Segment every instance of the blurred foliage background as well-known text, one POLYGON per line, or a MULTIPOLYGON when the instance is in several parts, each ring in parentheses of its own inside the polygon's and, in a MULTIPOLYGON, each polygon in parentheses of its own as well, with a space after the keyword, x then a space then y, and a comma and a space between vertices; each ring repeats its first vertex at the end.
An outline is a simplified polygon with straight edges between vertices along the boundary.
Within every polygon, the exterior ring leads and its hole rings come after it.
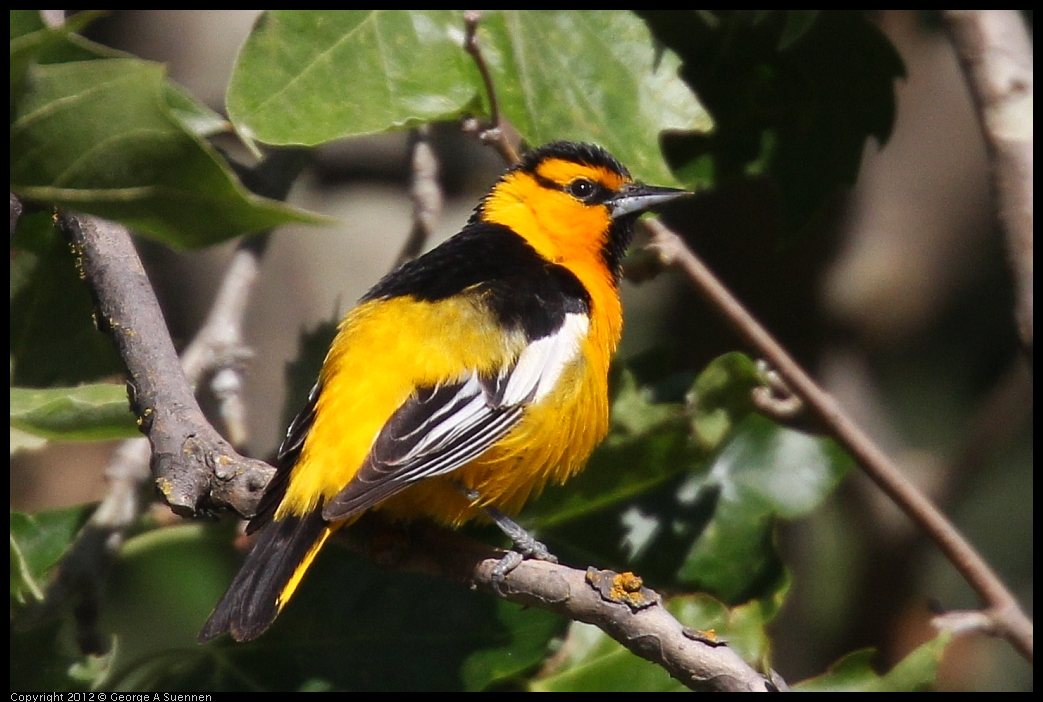
MULTIPOLYGON (((1032 382, 1018 353, 1010 276, 994 214, 980 129, 951 47, 934 16, 909 12, 621 12, 490 13, 480 31, 508 117, 533 144, 559 138, 598 140, 647 181, 699 188, 699 194, 665 217, 744 302, 953 519, 1032 611, 1032 382)), ((26 11, 12 11, 12 184, 27 197, 88 209, 73 190, 100 186, 95 172, 81 185, 54 164, 57 141, 39 149, 40 123, 25 118, 89 79, 107 87, 90 114, 108 130, 160 129, 181 166, 161 178, 201 182, 222 195, 213 211, 157 201, 135 212, 100 210, 147 233, 138 244, 178 348, 194 336, 216 290, 238 234, 320 213, 337 223, 281 225, 271 236, 245 326, 254 352, 246 375, 251 455, 270 456, 314 375, 330 325, 391 267, 411 227, 409 126, 430 120, 446 205, 430 247, 458 230, 504 164, 460 129, 456 118, 487 109, 469 57, 452 48, 463 32, 458 12, 374 13, 256 15, 252 12, 124 11, 82 19, 90 41, 43 35, 26 11), (242 193, 197 138, 212 133, 227 108, 239 130, 267 143, 318 144, 286 207, 242 193), (378 64, 364 38, 319 75, 271 59, 285 48, 341 46, 350 32, 373 40, 437 37, 419 62, 412 46, 378 64), (386 77, 415 82, 414 118, 403 120, 386 77), (97 70, 119 72, 116 85, 97 70)), ((974 608, 975 596, 936 551, 830 442, 756 416, 745 397, 760 376, 727 326, 675 275, 623 283, 627 325, 614 379, 613 433, 580 479, 534 503, 524 516, 568 565, 632 568, 663 591, 681 621, 720 631, 749 660, 774 666, 792 685, 840 665, 815 684, 825 687, 1031 689, 1031 669, 1004 643, 975 636, 943 641, 930 628, 931 607, 974 608)), ((326 549, 297 599, 269 634, 253 644, 196 646, 194 635, 238 566, 234 524, 178 524, 157 507, 121 552, 98 614, 111 651, 98 658, 77 653, 68 618, 26 625, 23 618, 93 502, 101 498, 112 439, 70 443, 64 411, 88 405, 90 417, 112 416, 122 390, 41 396, 45 389, 118 378, 119 361, 91 326, 89 298, 45 214, 25 218, 12 245, 12 689, 675 689, 677 682, 586 627, 418 576, 384 572, 341 549, 326 549)), ((158 148, 123 153, 136 171, 157 158, 158 148)), ((251 156, 227 134, 213 142, 237 160, 251 156)), ((54 131, 85 140, 77 115, 54 131)))

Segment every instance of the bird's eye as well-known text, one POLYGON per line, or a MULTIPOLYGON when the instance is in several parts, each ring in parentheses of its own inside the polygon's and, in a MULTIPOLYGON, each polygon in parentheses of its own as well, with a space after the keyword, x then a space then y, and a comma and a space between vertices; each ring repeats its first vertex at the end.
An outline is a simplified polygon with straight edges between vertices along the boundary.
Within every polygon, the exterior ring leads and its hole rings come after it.
POLYGON ((586 179, 581 178, 573 181, 566 187, 566 192, 579 199, 584 200, 595 194, 597 187, 594 183, 586 179))

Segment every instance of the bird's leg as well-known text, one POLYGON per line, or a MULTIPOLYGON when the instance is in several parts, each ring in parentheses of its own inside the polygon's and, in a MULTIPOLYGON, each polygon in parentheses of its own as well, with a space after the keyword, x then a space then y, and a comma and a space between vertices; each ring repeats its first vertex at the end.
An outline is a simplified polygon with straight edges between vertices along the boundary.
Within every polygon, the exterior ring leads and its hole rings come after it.
MULTIPOLYGON (((488 506, 478 508, 497 525, 514 544, 514 550, 508 552, 494 567, 492 573, 494 588, 498 594, 503 595, 502 587, 507 575, 515 569, 526 557, 553 563, 559 562, 543 543, 537 540, 515 521, 496 508, 488 506)), ((457 483, 457 487, 472 504, 476 504, 481 496, 477 491, 457 483)))

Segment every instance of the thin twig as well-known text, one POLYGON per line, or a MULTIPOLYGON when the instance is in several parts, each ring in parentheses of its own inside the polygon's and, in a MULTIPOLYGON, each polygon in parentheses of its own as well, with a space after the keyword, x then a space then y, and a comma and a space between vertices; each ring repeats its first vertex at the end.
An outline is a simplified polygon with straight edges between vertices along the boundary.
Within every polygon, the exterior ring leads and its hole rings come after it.
POLYGON ((501 156, 508 165, 516 164, 520 159, 516 148, 508 137, 508 131, 514 131, 502 117, 492 77, 477 40, 477 29, 481 19, 481 12, 477 10, 464 10, 465 30, 464 48, 472 57, 482 77, 490 107, 490 123, 483 127, 476 122, 472 124, 465 124, 465 131, 474 131, 484 143, 492 144, 500 152, 501 156))
POLYGON ((1016 295, 1015 317, 1022 344, 1028 358, 1032 359, 1033 341, 1033 50, 1028 30, 1020 12, 1016 10, 952 10, 943 13, 953 43, 979 116, 992 167, 992 184, 998 207, 999 219, 1005 230, 1009 260, 1015 281, 1016 295))
MULTIPOLYGON (((688 637, 683 626, 659 603, 635 611, 620 602, 606 600, 588 581, 585 571, 543 561, 525 560, 500 585, 501 596, 514 602, 555 612, 572 620, 593 624, 636 654, 661 666, 683 684, 695 690, 738 691, 766 691, 785 688, 785 682, 774 673, 769 681, 726 646, 714 645, 688 637)), ((388 539, 389 525, 378 515, 370 515, 348 529, 340 531, 338 539, 383 567, 398 571, 421 572, 461 583, 469 587, 492 593, 498 591, 491 572, 505 553, 452 531, 418 522, 405 534, 398 532, 409 543, 388 539)))
POLYGON ((790 389, 798 396, 881 489, 933 540, 980 597, 993 628, 988 632, 1006 638, 1030 662, 1033 657, 1033 639, 1032 624, 1013 596, 987 563, 937 508, 899 471, 897 467, 851 418, 842 411, 834 399, 814 382, 811 378, 688 248, 679 236, 657 220, 648 220, 652 236, 651 247, 657 250, 667 264, 681 268, 698 289, 724 317, 741 337, 778 372, 790 389))
POLYGON ((234 446, 243 446, 246 440, 245 413, 243 408, 241 371, 244 362, 253 355, 243 340, 242 323, 250 296, 259 274, 260 261, 257 249, 240 245, 233 254, 207 318, 187 348, 182 352, 181 361, 186 377, 192 387, 196 387, 206 374, 211 374, 211 389, 219 400, 221 417, 230 440, 234 446))
MULTIPOLYGON (((259 274, 261 258, 266 250, 270 231, 242 238, 228 267, 207 318, 190 345, 182 352, 182 364, 190 384, 196 388, 206 374, 210 373, 210 388, 217 399, 225 430, 234 447, 244 446, 247 440, 246 409, 243 374, 244 362, 253 356, 243 338, 243 322, 252 291, 259 274)), ((285 200, 291 188, 310 157, 310 151, 300 148, 272 150, 257 166, 246 168, 231 162, 243 184, 254 193, 275 200, 285 200)))
POLYGON ((439 183, 439 162, 430 142, 430 126, 424 125, 416 129, 412 153, 412 172, 411 195, 414 204, 412 230, 394 264, 395 268, 419 255, 426 245, 441 214, 443 202, 442 190, 439 183))

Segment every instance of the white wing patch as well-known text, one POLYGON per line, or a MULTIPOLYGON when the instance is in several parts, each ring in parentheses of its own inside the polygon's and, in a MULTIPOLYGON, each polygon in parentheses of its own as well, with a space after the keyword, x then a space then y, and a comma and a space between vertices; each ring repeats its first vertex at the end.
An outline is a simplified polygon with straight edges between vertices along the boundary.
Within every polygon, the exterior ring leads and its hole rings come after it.
POLYGON ((531 396, 531 403, 538 403, 555 387, 563 370, 580 353, 580 345, 589 328, 589 318, 584 314, 567 314, 563 325, 553 334, 534 341, 523 350, 516 364, 509 372, 509 378, 502 400, 504 404, 522 404, 531 396))
POLYGON ((513 428, 522 418, 525 408, 546 398, 556 386, 565 370, 581 354, 581 344, 590 326, 587 315, 569 313, 558 331, 528 344, 512 366, 504 369, 495 377, 483 377, 474 372, 460 382, 420 389, 395 412, 378 435, 363 466, 349 484, 323 507, 323 517, 328 520, 343 519, 369 508, 418 481, 450 473, 478 457, 513 428))

